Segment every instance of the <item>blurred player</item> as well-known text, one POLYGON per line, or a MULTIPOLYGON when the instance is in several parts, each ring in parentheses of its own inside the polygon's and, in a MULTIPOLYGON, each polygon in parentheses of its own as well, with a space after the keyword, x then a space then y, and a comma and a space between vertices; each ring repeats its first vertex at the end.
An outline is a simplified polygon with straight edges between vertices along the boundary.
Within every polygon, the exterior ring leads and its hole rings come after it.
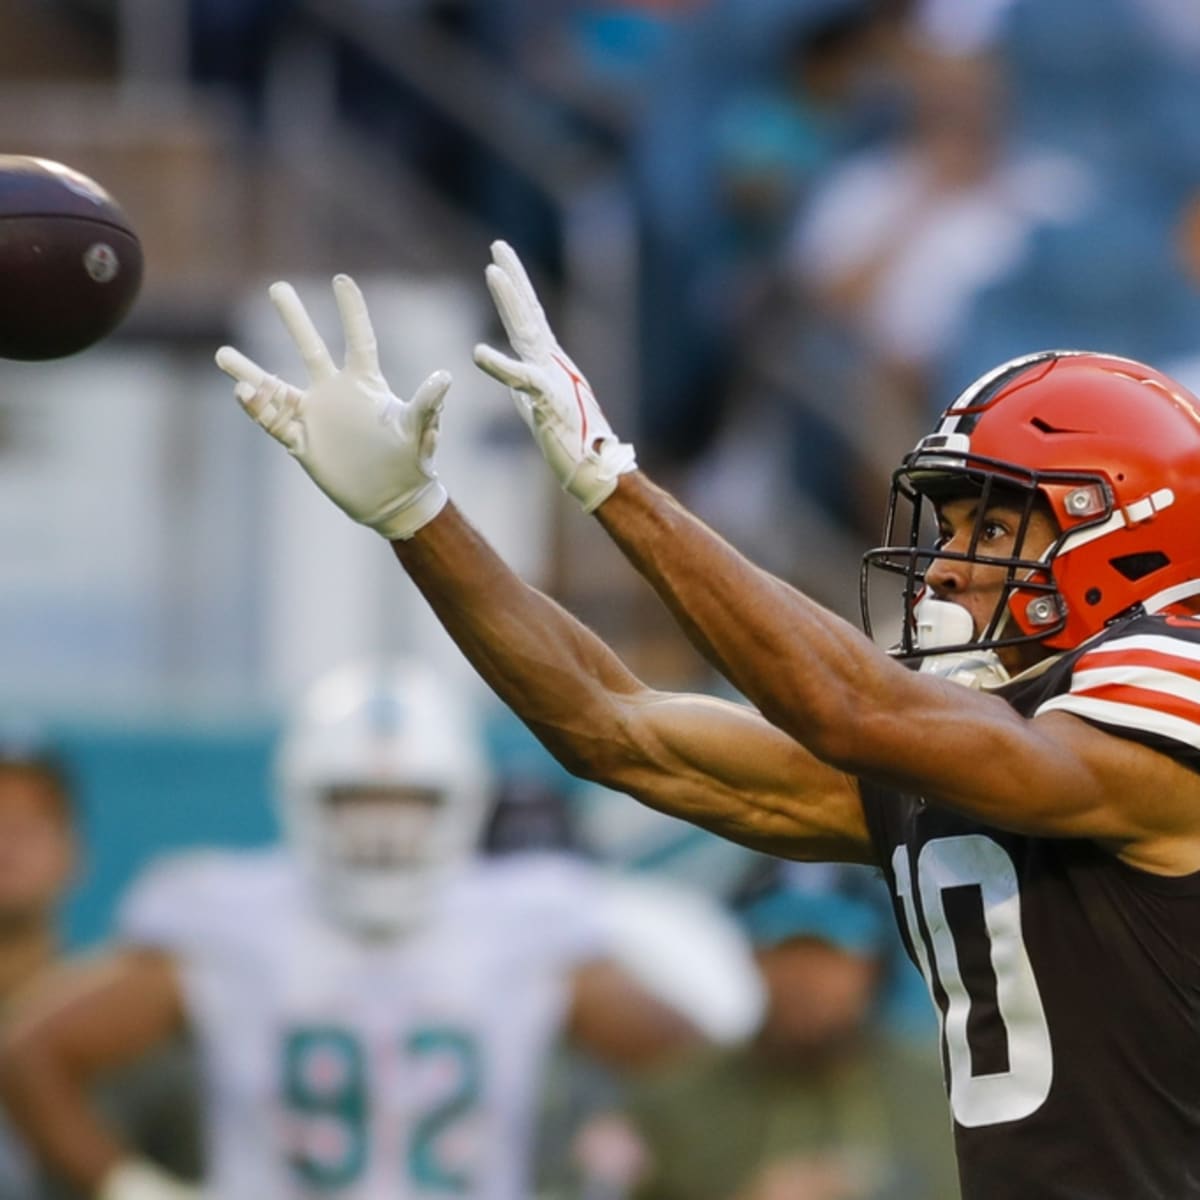
MULTIPOLYGON (((21 993, 51 973, 60 959, 59 907, 75 875, 79 851, 71 781, 56 750, 39 735, 24 731, 0 730, 0 1029, 6 1025, 21 993)), ((182 1047, 171 1044, 139 1060, 106 1087, 95 1100, 132 1146, 181 1173, 195 1175, 199 1165, 199 1135, 190 1062, 182 1047)), ((81 1195, 45 1174, 0 1109, 0 1196, 5 1200, 63 1200, 81 1195)))
POLYGON ((79 966, 53 990, 31 999, 5 1053, 6 1094, 28 1135, 53 1167, 101 1200, 181 1200, 198 1194, 130 1153, 86 1104, 83 1081, 189 1023, 202 1047, 211 1151, 203 1194, 222 1200, 281 1200, 320 1193, 365 1200, 451 1195, 487 1200, 526 1200, 534 1118, 544 1061, 561 1032, 604 1061, 632 1069, 695 1048, 706 1038, 735 1040, 749 1034, 761 1013, 761 984, 738 932, 693 897, 620 885, 561 855, 511 855, 487 861, 473 854, 486 814, 490 787, 479 736, 462 704, 436 677, 412 664, 351 664, 318 681, 290 722, 277 759, 286 847, 257 853, 198 853, 153 867, 128 896, 120 921, 120 947, 100 965, 79 966))
POLYGON ((698 647, 755 708, 646 687, 586 628, 514 575, 451 505, 433 467, 438 415, 450 379, 436 371, 406 403, 387 390, 361 294, 346 276, 334 280, 347 334, 346 365, 339 370, 292 289, 278 284, 272 294, 302 353, 311 387, 286 385, 228 347, 218 354, 249 414, 290 450, 342 510, 391 539, 395 555, 483 677, 569 769, 755 847, 788 857, 874 863, 886 871, 901 932, 938 1008, 962 1189, 967 1200, 1200 1198, 1200 1077, 1192 1051, 1200 1042, 1200 538, 1200 400, 1150 366, 1098 352, 1040 351, 1002 364, 963 390, 895 472, 886 546, 866 555, 864 577, 893 583, 890 617, 899 654, 925 665, 913 671, 838 617, 747 560, 637 470, 634 448, 616 437, 583 376, 558 344, 515 252, 498 242, 486 275, 516 357, 478 346, 475 362, 506 385, 552 471, 654 588, 698 647))

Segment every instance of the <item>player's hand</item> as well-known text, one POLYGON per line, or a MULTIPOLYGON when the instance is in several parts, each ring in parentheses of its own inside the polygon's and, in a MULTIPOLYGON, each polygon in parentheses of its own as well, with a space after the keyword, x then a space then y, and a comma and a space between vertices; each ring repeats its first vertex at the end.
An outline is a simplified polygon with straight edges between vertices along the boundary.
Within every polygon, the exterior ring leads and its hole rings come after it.
POLYGON ((634 447, 617 439, 583 375, 558 344, 519 257, 507 243, 498 240, 492 244, 493 262, 486 269, 486 281, 516 358, 509 357, 484 344, 475 346, 474 361, 482 370, 510 388, 517 408, 564 489, 579 500, 585 512, 591 513, 614 491, 619 476, 636 468, 634 447))
POLYGON ((202 1190, 164 1171, 149 1161, 138 1158, 127 1158, 117 1163, 105 1176, 95 1196, 95 1200, 206 1200, 202 1190))
POLYGON ((216 364, 236 381, 235 394, 247 413, 293 455, 322 490, 352 518, 390 539, 407 539, 439 513, 448 498, 433 466, 442 401, 452 379, 446 371, 435 371, 419 387, 410 402, 393 395, 380 370, 375 335, 361 291, 351 278, 339 274, 332 282, 344 332, 345 362, 339 369, 293 287, 285 281, 273 284, 269 293, 308 370, 309 385, 305 390, 281 380, 229 345, 218 349, 216 364))

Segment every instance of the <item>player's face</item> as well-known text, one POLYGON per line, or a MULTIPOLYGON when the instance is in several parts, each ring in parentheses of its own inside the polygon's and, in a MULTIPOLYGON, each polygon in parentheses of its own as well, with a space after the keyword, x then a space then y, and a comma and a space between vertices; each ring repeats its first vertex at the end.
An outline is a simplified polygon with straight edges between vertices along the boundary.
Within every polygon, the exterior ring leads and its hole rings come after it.
POLYGON ((427 852, 440 798, 434 790, 414 788, 357 786, 334 789, 326 798, 326 809, 332 854, 342 865, 367 870, 393 870, 422 864, 427 852))
POLYGON ((13 928, 38 922, 48 917, 70 881, 74 864, 75 842, 65 804, 54 781, 38 770, 19 766, 0 766, 0 935, 13 928))
MULTIPOLYGON (((1031 511, 1022 537, 1023 508, 1003 503, 991 503, 981 515, 979 498, 967 497, 947 501, 938 508, 939 547, 951 553, 967 554, 978 529, 974 554, 984 557, 1038 559, 1057 537, 1058 531, 1052 515, 1039 507, 1031 511)), ((933 559, 924 580, 937 599, 953 602, 966 609, 972 619, 975 638, 980 638, 990 626, 1009 574, 1005 566, 950 558, 933 559)), ((1046 652, 1035 644, 1003 647, 997 653, 1011 672, 1043 657, 1046 652)))

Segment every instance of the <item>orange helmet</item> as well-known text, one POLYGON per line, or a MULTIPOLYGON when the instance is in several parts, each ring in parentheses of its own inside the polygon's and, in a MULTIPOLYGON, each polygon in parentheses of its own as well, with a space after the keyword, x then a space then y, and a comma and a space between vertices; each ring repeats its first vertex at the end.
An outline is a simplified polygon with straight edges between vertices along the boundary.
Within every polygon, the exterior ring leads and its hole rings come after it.
MULTIPOLYGON (((912 614, 929 563, 936 558, 961 558, 1007 568, 1007 578, 991 622, 964 649, 1037 641, 1053 650, 1072 649, 1114 619, 1140 605, 1157 608, 1200 591, 1200 401, 1178 383, 1140 362, 1098 353, 1056 350, 1036 353, 1005 363, 966 388, 943 414, 935 432, 923 438, 895 474, 883 545, 864 556, 862 595, 864 625, 871 632, 871 568, 902 576, 906 612, 912 614), (979 529, 966 554, 942 553, 931 539, 930 506, 955 493, 980 495, 979 526, 990 495, 1025 507, 1012 557, 1000 558, 975 552, 979 529), (1023 557, 1021 545, 1030 514, 1039 503, 1049 508, 1060 530, 1056 541, 1037 557, 1023 557), (910 509, 907 542, 896 543, 905 505, 910 509)), ((918 646, 912 618, 904 622, 898 652, 917 655, 947 648, 918 646)))

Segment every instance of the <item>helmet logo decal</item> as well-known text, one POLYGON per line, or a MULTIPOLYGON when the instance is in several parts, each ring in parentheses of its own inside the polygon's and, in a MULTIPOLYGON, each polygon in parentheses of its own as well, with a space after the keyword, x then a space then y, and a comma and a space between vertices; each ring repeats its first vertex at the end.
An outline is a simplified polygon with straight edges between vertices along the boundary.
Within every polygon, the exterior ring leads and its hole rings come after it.
POLYGON ((1032 366, 1045 363, 1051 364, 1061 358, 1082 352, 1051 350, 1037 352, 1014 359, 1000 365, 963 390, 950 405, 945 414, 942 431, 969 434, 974 428, 980 414, 1004 387, 1032 366))

